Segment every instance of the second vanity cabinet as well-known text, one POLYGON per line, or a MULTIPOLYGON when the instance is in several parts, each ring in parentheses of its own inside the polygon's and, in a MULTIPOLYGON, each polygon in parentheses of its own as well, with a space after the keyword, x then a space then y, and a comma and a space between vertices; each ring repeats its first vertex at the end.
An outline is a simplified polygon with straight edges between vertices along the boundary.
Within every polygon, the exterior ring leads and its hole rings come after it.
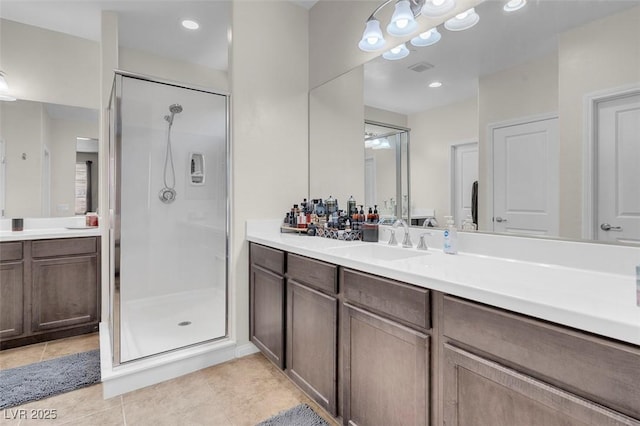
POLYGON ((344 403, 343 416, 345 424, 362 426, 367 425, 429 425, 430 338, 427 333, 430 326, 430 304, 429 291, 360 272, 342 268, 341 275, 344 297, 342 324, 342 337, 344 370, 344 403))
POLYGON ((99 237, 68 238, 18 241, 0 243, 0 346, 4 349, 96 331, 99 323, 100 301, 100 260, 99 237))

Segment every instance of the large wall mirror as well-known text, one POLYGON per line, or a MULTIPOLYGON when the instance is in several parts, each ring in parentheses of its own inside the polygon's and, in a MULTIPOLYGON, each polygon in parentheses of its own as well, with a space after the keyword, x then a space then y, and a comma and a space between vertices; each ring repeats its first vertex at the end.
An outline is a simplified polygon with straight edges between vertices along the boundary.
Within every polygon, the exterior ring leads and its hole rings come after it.
MULTIPOLYGON (((399 116, 410 135, 407 189, 409 214, 417 218, 431 213, 441 225, 446 214, 454 216, 458 225, 474 211, 480 231, 638 244, 640 240, 640 100, 640 1, 530 1, 522 9, 509 13, 502 8, 506 2, 488 0, 475 8, 481 20, 469 30, 453 32, 437 26, 442 38, 431 46, 415 47, 407 43, 412 53, 402 60, 390 61, 378 57, 363 66, 363 105, 366 111, 377 111, 374 119, 365 112, 365 118, 397 125, 399 116)), ((315 188, 312 174, 309 188, 315 188)), ((311 133, 311 148, 316 143, 311 133)))
POLYGON ((2 158, 0 165, 0 189, 2 209, 2 217, 66 217, 98 210, 98 152, 99 112, 93 109, 22 100, 0 103, 0 154, 2 158))

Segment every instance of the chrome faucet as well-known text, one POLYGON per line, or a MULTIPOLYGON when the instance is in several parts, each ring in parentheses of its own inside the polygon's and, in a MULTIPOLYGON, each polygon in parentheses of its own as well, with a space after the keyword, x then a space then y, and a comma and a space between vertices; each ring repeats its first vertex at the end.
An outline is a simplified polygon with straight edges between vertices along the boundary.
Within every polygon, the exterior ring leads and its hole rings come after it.
POLYGON ((399 219, 393 224, 393 228, 397 228, 399 226, 403 226, 404 230, 404 236, 402 244, 402 246, 406 248, 409 248, 414 247, 410 238, 409 227, 407 223, 403 219, 399 219))
POLYGON ((420 235, 420 239, 418 244, 417 247, 418 250, 428 250, 428 247, 425 240, 425 236, 427 235, 431 235, 431 233, 423 233, 420 235))

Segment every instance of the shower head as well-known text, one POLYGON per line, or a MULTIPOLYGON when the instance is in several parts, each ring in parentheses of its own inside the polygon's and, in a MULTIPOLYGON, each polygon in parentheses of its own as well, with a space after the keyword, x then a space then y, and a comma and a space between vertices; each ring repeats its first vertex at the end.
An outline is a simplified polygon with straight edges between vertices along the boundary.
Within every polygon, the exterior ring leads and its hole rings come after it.
POLYGON ((183 107, 179 104, 173 104, 169 106, 169 111, 171 112, 171 116, 167 115, 164 118, 170 125, 171 126, 173 122, 174 115, 183 111, 183 107))

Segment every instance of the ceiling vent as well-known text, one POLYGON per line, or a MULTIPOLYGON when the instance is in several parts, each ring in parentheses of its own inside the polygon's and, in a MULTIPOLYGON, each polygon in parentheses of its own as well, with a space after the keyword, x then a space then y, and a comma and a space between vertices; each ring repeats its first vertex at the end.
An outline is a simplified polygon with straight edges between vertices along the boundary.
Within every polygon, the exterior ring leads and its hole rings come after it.
POLYGON ((433 65, 426 62, 420 62, 407 67, 411 70, 417 72, 423 72, 434 67, 433 65))

